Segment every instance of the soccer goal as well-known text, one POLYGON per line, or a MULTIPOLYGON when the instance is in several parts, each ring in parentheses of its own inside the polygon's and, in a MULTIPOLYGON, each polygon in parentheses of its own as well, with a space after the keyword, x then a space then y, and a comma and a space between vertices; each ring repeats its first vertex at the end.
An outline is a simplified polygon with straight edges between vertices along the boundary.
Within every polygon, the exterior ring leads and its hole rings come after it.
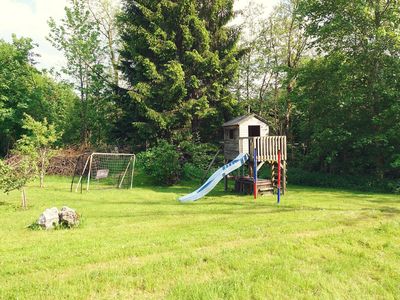
POLYGON ((79 157, 76 165, 71 184, 71 192, 75 188, 76 192, 80 187, 81 191, 85 188, 87 191, 91 188, 110 188, 114 187, 119 188, 132 188, 133 184, 133 179, 136 157, 134 154, 122 153, 96 153, 88 153, 79 157))

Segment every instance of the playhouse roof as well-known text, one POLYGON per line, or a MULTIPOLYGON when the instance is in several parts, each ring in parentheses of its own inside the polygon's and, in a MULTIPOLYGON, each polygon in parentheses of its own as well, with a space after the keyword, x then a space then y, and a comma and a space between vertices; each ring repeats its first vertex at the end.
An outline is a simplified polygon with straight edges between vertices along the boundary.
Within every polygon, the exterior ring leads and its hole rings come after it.
POLYGON ((244 122, 254 117, 255 118, 266 124, 267 124, 267 121, 259 116, 253 113, 251 114, 240 116, 227 122, 222 125, 224 127, 234 126, 239 125, 244 122))

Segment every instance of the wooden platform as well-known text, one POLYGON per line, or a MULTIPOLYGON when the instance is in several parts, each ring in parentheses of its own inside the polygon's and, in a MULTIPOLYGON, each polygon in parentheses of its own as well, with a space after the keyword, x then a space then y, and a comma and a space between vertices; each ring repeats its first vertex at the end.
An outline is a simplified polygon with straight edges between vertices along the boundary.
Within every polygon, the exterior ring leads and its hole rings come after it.
MULTIPOLYGON (((236 178, 235 179, 235 192, 245 194, 253 194, 253 178, 251 177, 238 177, 236 178)), ((274 193, 274 189, 272 181, 267 179, 258 179, 257 182, 257 187, 258 191, 257 192, 259 195, 272 194, 274 193)))

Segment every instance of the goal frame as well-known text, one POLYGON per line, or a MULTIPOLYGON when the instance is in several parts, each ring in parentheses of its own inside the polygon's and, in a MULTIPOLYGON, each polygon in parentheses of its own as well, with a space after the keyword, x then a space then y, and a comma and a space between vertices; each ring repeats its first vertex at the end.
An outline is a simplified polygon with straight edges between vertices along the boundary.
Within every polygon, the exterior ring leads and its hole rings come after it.
MULTIPOLYGON (((80 185, 82 191, 82 179, 87 176, 85 176, 86 169, 87 171, 88 169, 87 178, 86 191, 89 191, 90 185, 91 170, 93 158, 93 156, 97 155, 98 156, 130 156, 130 159, 126 166, 123 174, 122 177, 118 183, 117 188, 121 188, 122 184, 129 169, 130 165, 132 165, 131 178, 130 184, 129 188, 132 189, 133 187, 133 179, 136 161, 136 155, 132 153, 116 153, 96 152, 92 152, 88 157, 85 162, 84 167, 81 173, 78 181, 76 185, 75 192, 77 192, 80 185)), ((72 191, 72 186, 71 189, 72 191)))

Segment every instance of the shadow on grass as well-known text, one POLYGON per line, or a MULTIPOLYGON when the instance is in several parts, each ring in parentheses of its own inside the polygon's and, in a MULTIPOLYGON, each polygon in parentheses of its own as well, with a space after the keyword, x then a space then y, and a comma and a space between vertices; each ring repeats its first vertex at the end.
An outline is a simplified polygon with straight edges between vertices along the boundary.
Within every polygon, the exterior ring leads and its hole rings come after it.
POLYGON ((369 211, 377 210, 383 213, 390 214, 400 214, 400 209, 393 207, 386 206, 382 207, 377 207, 376 209, 370 208, 364 208, 361 210, 371 210, 369 211))
MULTIPOLYGON (((157 219, 158 217, 175 216, 197 216, 201 215, 205 216, 214 215, 212 216, 222 215, 242 216, 255 215, 264 215, 266 216, 276 214, 310 211, 308 212, 331 211, 347 211, 344 209, 335 209, 329 208, 327 209, 323 208, 303 206, 299 207, 291 206, 278 206, 273 204, 263 203, 256 203, 255 205, 251 205, 251 203, 241 203, 235 202, 229 203, 225 202, 220 204, 212 202, 213 203, 197 203, 196 206, 197 209, 193 210, 194 206, 190 205, 180 206, 178 210, 172 211, 158 210, 154 211, 125 213, 119 215, 119 217, 124 217, 128 218, 137 217, 144 217, 157 219), (227 205, 234 205, 236 208, 226 208, 227 205), (225 208, 221 208, 222 205, 225 208)), ((133 202, 128 204, 136 205, 141 204, 148 205, 149 203, 145 202, 133 202)), ((166 203, 160 201, 150 203, 156 205, 163 205, 166 203)), ((107 215, 101 217, 112 218, 116 217, 114 214, 109 216, 107 215)))
POLYGON ((14 207, 15 205, 13 203, 5 201, 0 201, 0 206, 9 207, 14 207))

